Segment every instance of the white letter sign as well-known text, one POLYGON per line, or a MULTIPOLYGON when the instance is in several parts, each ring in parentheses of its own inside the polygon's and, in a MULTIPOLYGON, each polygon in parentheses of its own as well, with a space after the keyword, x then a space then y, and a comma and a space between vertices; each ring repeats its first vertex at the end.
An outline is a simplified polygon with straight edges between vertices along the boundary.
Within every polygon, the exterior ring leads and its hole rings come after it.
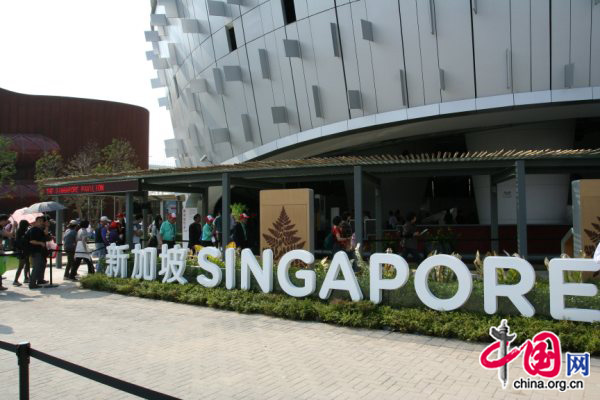
POLYGON ((409 275, 409 267, 407 262, 400 256, 395 254, 377 253, 371 256, 369 261, 370 275, 370 299, 373 303, 378 304, 382 301, 382 290, 392 290, 400 288, 407 282, 409 275), (382 274, 382 268, 385 263, 393 266, 396 272, 396 276, 392 279, 383 279, 382 274))
POLYGON ((522 315, 530 317, 535 314, 535 309, 524 295, 533 289, 535 282, 535 272, 530 263, 523 259, 516 257, 487 256, 484 260, 483 272, 484 294, 484 309, 487 314, 494 314, 497 310, 497 298, 503 296, 508 298, 522 315), (497 270, 502 268, 512 268, 519 272, 521 279, 517 284, 506 285, 506 284, 499 285, 497 279, 497 270))
POLYGON ((422 262, 416 270, 414 283, 416 292, 421 301, 430 308, 440 311, 448 311, 456 309, 460 307, 467 301, 471 294, 473 282, 471 274, 467 266, 460 260, 454 256, 440 254, 428 258, 422 262), (438 299, 430 290, 428 284, 428 276, 431 270, 438 265, 441 265, 449 268, 456 274, 458 283, 458 289, 456 294, 452 297, 448 299, 438 299))
POLYGON ((551 260, 548 267, 549 271, 550 299, 550 311, 552 318, 559 319, 589 322, 596 322, 600 321, 600 310, 592 310, 576 308, 565 308, 564 296, 568 295, 575 296, 587 296, 592 297, 597 295, 598 291, 597 287, 593 284, 575 283, 564 283, 564 271, 587 271, 594 272, 600 270, 600 265, 595 263, 592 259, 569 259, 557 258, 551 260))
POLYGON ((220 267, 207 259, 209 256, 213 258, 220 259, 221 257, 221 251, 214 247, 204 247, 199 251, 197 256, 199 265, 199 267, 207 271, 212 275, 211 279, 207 278, 204 274, 197 275, 196 279, 198 283, 205 287, 212 288, 217 286, 221 283, 222 277, 222 272, 220 267))
POLYGON ((241 255, 241 290, 250 290, 251 273, 255 278, 261 289, 265 293, 270 293, 273 289, 273 252, 269 248, 263 251, 263 262, 262 269, 251 250, 252 249, 243 249, 241 255))
POLYGON ((334 256, 326 275, 319 293, 319 297, 322 299, 328 299, 333 289, 348 291, 353 301, 359 301, 363 299, 363 295, 361 291, 347 254, 343 251, 338 251, 334 256), (343 277, 341 280, 336 279, 341 270, 343 277))
POLYGON ((141 249, 140 244, 136 244, 134 250, 131 251, 134 255, 134 265, 131 277, 136 279, 140 279, 152 281, 156 279, 157 271, 157 249, 152 247, 141 249))
POLYGON ((186 259, 188 251, 186 248, 182 248, 176 244, 174 248, 168 249, 167 245, 163 243, 162 252, 160 256, 162 260, 161 265, 161 270, 159 271, 159 275, 164 275, 162 282, 165 283, 177 282, 184 285, 187 281, 183 276, 186 266, 186 259))
POLYGON ((129 249, 129 245, 124 245, 118 246, 113 242, 107 249, 106 262, 107 264, 106 275, 110 277, 116 277, 127 278, 127 262, 129 255, 122 252, 129 249))
POLYGON ((295 275, 298 279, 303 279, 305 283, 302 287, 295 286, 291 281, 289 275, 289 269, 292 262, 296 260, 299 260, 306 264, 311 265, 314 263, 314 255, 305 250, 293 250, 284 254, 279 261, 277 269, 278 281, 280 286, 286 294, 296 297, 304 297, 313 294, 316 289, 316 275, 314 271, 307 269, 301 269, 296 272, 295 275))

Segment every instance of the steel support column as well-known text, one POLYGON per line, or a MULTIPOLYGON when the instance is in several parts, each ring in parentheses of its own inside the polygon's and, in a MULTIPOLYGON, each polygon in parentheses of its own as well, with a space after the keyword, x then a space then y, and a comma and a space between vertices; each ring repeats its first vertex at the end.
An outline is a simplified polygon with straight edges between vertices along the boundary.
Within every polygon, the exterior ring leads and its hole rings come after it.
MULTIPOLYGON (((62 268, 63 245, 62 240, 63 242, 63 236, 64 210, 56 210, 56 219, 55 234, 56 242, 59 248, 56 259, 56 268, 62 268)), ((55 200, 58 203, 60 203, 60 197, 56 195, 55 200)))
POLYGON ((150 225, 151 221, 148 220, 148 207, 149 205, 147 192, 144 192, 142 200, 142 224, 143 234, 141 240, 141 244, 142 248, 146 247, 148 240, 148 229, 147 229, 150 225))
POLYGON ((208 188, 205 188, 202 192, 201 194, 202 198, 202 208, 200 213, 204 219, 209 213, 208 202, 208 188))
POLYGON ((126 226, 125 224, 126 232, 125 231, 126 238, 126 242, 129 246, 130 249, 133 249, 133 223, 134 219, 133 212, 133 193, 130 192, 125 194, 125 208, 126 226))
POLYGON ((516 190, 517 194, 516 199, 517 223, 517 232, 518 252, 521 257, 525 259, 528 257, 527 240, 527 222, 526 199, 526 183, 525 164, 523 160, 519 160, 515 162, 516 182, 516 190))
POLYGON ((383 245, 383 195, 381 187, 377 186, 375 189, 375 202, 376 236, 376 252, 384 252, 383 245))
POLYGON ((363 210, 363 173, 362 166, 354 166, 354 209, 355 231, 356 243, 362 245, 364 239, 363 236, 364 229, 363 210))
POLYGON ((222 173, 222 209, 221 213, 222 235, 222 246, 224 252, 229 241, 230 221, 230 177, 229 173, 222 173))
MULTIPOLYGON (((180 195, 176 196, 176 232, 183 232, 183 200, 181 199, 185 199, 184 195, 180 195)), ((187 245, 186 243, 182 243, 183 247, 186 247, 187 245)))
POLYGON ((497 184, 494 183, 492 178, 490 175, 490 226, 491 246, 491 250, 497 253, 499 252, 499 237, 498 214, 498 201, 497 184))

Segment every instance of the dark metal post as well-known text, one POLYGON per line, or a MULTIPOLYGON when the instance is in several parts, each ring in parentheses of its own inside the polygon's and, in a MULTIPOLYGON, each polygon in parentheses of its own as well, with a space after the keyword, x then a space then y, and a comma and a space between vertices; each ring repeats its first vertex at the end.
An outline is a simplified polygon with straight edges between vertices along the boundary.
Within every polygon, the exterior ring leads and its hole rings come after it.
POLYGON ((149 206, 147 192, 144 192, 144 194, 142 200, 142 222, 143 234, 141 238, 141 244, 142 248, 145 248, 147 244, 148 240, 147 235, 149 225, 148 214, 148 204, 149 206))
POLYGON ((526 183, 525 164, 523 160, 519 160, 515 162, 516 178, 516 188, 517 194, 516 198, 517 220, 517 230, 518 252, 522 259, 526 259, 528 256, 527 241, 527 222, 526 199, 526 183))
MULTIPOLYGON (((178 232, 182 233, 183 231, 183 203, 182 199, 186 198, 182 195, 176 196, 176 232, 178 232)), ((185 248, 188 245, 184 243, 183 244, 185 248)), ((183 239, 183 234, 182 236, 182 241, 183 239)))
POLYGON ((491 246, 491 250, 497 253, 499 252, 499 237, 498 214, 498 200, 497 185, 494 181, 493 183, 493 179, 490 175, 490 226, 491 246))
POLYGON ((126 217, 126 241, 130 249, 133 249, 133 224, 134 220, 133 211, 133 193, 129 192, 130 193, 126 193, 125 199, 126 203, 125 205, 126 213, 125 211, 126 217))
POLYGON ((230 178, 229 173, 222 173, 222 210, 221 214, 222 234, 222 246, 224 252, 229 241, 230 221, 230 178))
MULTIPOLYGON (((56 217, 55 236, 57 245, 59 250, 57 254, 56 260, 56 264, 57 268, 62 268, 62 260, 63 242, 62 244, 63 236, 63 228, 64 210, 56 210, 56 217)), ((60 203, 60 197, 56 195, 55 200, 56 202, 60 203)))
POLYGON ((363 242, 363 234, 364 230, 363 223, 363 183, 363 175, 362 166, 354 166, 354 209, 355 231, 356 243, 362 246, 363 242))
POLYGON ((380 186, 375 187, 375 202, 376 236, 376 251, 380 252, 384 251, 383 246, 384 245, 383 240, 383 200, 382 196, 383 194, 380 186))
POLYGON ((19 386, 20 400, 29 400, 29 375, 30 353, 30 347, 31 347, 29 342, 22 342, 17 345, 16 354, 18 359, 19 373, 19 386))
POLYGON ((203 189, 201 194, 202 198, 202 207, 201 214, 204 219, 209 213, 208 204, 208 188, 205 189, 203 189))

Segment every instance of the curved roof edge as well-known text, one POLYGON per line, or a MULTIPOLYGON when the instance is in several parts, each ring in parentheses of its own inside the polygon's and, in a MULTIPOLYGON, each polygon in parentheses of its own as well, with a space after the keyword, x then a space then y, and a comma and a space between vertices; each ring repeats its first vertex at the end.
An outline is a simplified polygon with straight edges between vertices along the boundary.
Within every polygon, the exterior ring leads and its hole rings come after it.
POLYGON ((18 92, 1 87, 0 88, 0 92, 5 92, 10 95, 32 97, 54 99, 68 99, 84 101, 95 102, 100 102, 117 105, 120 105, 138 109, 141 111, 145 111, 149 116, 149 110, 141 106, 136 105, 117 101, 99 99, 78 97, 66 96, 51 95, 39 94, 34 94, 24 93, 18 92))
POLYGON ((378 129, 407 122, 415 122, 440 117, 446 117, 455 115, 476 114, 480 112, 491 112, 509 109, 516 110, 534 106, 549 106, 563 104, 575 105, 579 103, 600 102, 600 87, 585 87, 583 88, 565 89, 518 93, 438 103, 422 106, 407 108, 360 117, 341 121, 292 134, 275 140, 245 152, 222 162, 221 164, 232 164, 266 158, 298 147, 303 145, 358 132, 368 129, 378 129))

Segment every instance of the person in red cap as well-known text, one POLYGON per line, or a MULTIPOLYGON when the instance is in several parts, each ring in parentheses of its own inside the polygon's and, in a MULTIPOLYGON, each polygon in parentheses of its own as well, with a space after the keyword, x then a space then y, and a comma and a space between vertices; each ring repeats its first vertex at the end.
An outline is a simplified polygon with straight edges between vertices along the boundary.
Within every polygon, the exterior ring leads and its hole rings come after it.
POLYGON ((248 247, 249 242, 248 241, 248 229, 247 222, 249 217, 246 213, 242 213, 239 217, 239 222, 235 225, 233 233, 233 239, 236 244, 236 246, 243 249, 248 247))
POLYGON ((117 245, 122 245, 126 243, 125 233, 126 229, 125 224, 126 223, 125 219, 125 215, 121 212, 116 215, 115 221, 117 225, 118 237, 117 245))
POLYGON ((113 243, 118 244, 119 238, 119 229, 120 225, 116 221, 112 221, 108 226, 107 233, 107 241, 110 245, 111 244, 113 243))
POLYGON ((163 243, 167 244, 169 248, 173 248, 175 244, 176 234, 176 214, 172 213, 167 215, 167 220, 162 223, 160 228, 160 232, 159 247, 161 247, 163 243))
POLYGON ((212 215, 208 215, 205 220, 206 221, 202 229, 202 239, 201 246, 207 247, 214 246, 214 242, 216 242, 214 235, 214 219, 212 215))

